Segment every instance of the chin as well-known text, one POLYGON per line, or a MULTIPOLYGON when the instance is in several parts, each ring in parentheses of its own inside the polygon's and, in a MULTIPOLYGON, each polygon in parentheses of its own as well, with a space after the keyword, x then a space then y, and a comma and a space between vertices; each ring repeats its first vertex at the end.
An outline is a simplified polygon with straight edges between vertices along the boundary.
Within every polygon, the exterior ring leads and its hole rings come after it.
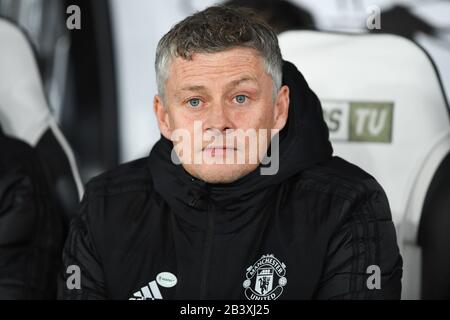
POLYGON ((254 165, 235 165, 217 164, 212 165, 202 165, 197 167, 191 168, 185 168, 190 174, 208 183, 218 184, 222 184, 231 183, 248 174, 258 167, 254 165))

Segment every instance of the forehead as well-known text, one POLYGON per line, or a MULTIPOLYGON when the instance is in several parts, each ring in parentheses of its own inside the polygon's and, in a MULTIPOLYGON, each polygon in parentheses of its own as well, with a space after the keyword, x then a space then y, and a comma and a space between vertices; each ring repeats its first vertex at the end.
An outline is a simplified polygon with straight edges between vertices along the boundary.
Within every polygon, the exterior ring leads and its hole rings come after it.
POLYGON ((202 85, 208 85, 229 82, 241 78, 248 78, 253 79, 257 82, 264 79, 265 71, 263 60, 256 50, 248 48, 235 48, 228 50, 215 53, 195 53, 190 61, 179 57, 174 58, 170 66, 167 82, 175 87, 174 89, 183 84, 202 85))

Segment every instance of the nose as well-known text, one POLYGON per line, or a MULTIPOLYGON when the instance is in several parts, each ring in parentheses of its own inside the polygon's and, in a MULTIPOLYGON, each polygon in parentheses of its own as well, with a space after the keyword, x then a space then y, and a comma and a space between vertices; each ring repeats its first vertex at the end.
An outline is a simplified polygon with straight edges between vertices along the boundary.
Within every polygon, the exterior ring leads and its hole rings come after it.
POLYGON ((210 130, 219 131, 224 134, 227 129, 233 129, 233 125, 231 121, 229 111, 222 103, 217 103, 211 106, 209 110, 205 121, 205 125, 204 130, 210 130))

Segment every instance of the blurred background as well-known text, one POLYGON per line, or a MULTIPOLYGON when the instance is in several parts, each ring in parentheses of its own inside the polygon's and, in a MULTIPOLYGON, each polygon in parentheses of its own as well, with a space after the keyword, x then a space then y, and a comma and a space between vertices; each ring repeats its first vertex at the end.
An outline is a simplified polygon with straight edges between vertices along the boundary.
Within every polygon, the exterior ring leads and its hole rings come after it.
MULTIPOLYGON (((152 101, 156 88, 153 64, 157 42, 174 24, 191 13, 211 5, 224 2, 205 0, 167 0, 163 2, 144 0, 79 0, 75 1, 55 0, 0 0, 0 15, 14 20, 27 31, 35 47, 41 73, 51 109, 75 152, 83 181, 122 162, 146 156, 159 135, 152 109, 152 101), (81 8, 81 30, 70 30, 66 29, 67 7, 74 4, 81 8)), ((428 50, 438 67, 448 95, 450 91, 450 3, 446 1, 332 0, 320 1, 296 0, 288 1, 234 1, 238 4, 262 8, 271 24, 276 23, 280 31, 303 28, 335 31, 366 32, 367 7, 374 4, 386 11, 382 21, 382 31, 396 33, 416 40, 428 50), (289 4, 296 5, 298 12, 283 8, 289 4), (292 13, 287 19, 286 12, 292 13)))
MULTIPOLYGON (((156 92, 154 68, 155 50, 159 39, 177 22, 196 11, 225 1, 201 0, 168 0, 162 1, 136 0, 0 0, 0 15, 17 24, 25 31, 33 46, 49 107, 73 151, 83 183, 92 177, 121 163, 148 155, 152 146, 160 137, 153 112, 152 100, 156 92), (69 30, 66 25, 69 15, 67 8, 72 5, 79 6, 81 15, 81 29, 69 30)), ((434 62, 445 96, 450 99, 450 1, 438 0, 369 0, 293 0, 289 1, 273 0, 230 0, 227 4, 254 8, 281 34, 290 30, 314 30, 362 34, 369 33, 382 33, 395 34, 413 40, 425 49, 434 62), (381 29, 371 30, 367 26, 367 20, 373 5, 381 9, 381 29)), ((450 298, 450 282, 441 291, 450 298)), ((417 282, 420 288, 420 277, 412 280, 417 282)), ((420 294, 409 296, 417 299, 420 294)), ((1 43, 0 48, 9 44, 1 43)))

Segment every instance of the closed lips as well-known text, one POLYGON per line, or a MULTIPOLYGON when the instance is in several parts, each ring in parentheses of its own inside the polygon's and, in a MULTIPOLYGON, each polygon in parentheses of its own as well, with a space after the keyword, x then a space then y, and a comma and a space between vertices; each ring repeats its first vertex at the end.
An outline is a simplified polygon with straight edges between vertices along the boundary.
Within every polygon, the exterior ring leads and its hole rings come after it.
POLYGON ((212 155, 210 156, 214 156, 220 154, 224 154, 228 152, 235 151, 236 151, 236 148, 228 147, 211 147, 209 146, 204 149, 204 150, 206 153, 212 155))

